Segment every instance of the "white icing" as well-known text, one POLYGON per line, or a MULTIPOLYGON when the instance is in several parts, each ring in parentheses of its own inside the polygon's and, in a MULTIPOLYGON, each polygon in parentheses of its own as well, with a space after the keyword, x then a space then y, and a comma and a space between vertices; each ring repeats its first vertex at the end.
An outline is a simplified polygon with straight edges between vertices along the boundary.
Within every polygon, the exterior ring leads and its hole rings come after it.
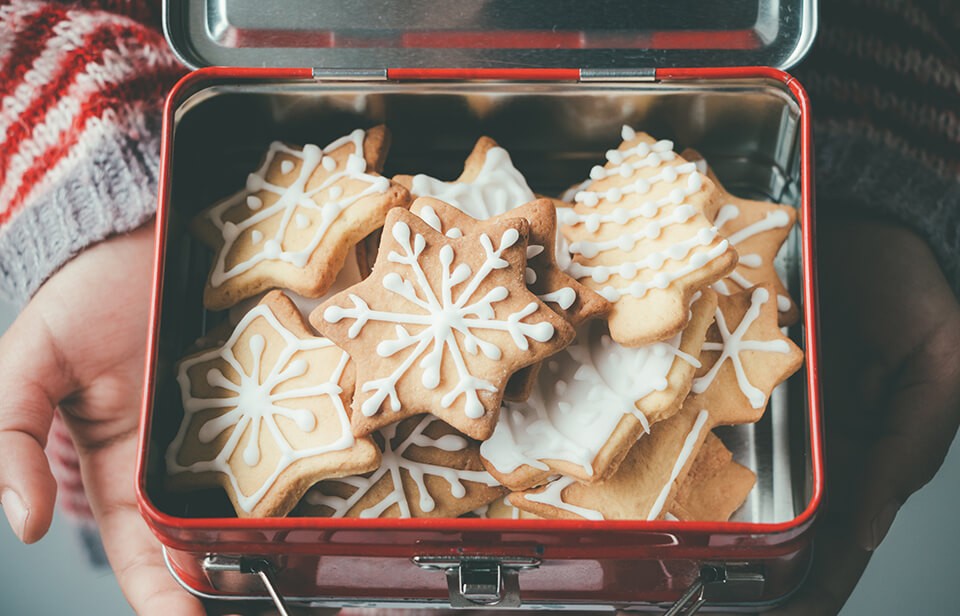
POLYGON ((673 466, 669 477, 647 515, 647 520, 656 520, 665 505, 674 483, 691 455, 698 440, 699 435, 707 421, 709 414, 707 410, 700 410, 690 432, 686 437, 680 452, 673 466))
POLYGON ((753 290, 751 297, 751 305, 734 331, 730 331, 720 307, 716 311, 716 324, 723 342, 705 342, 702 351, 720 351, 721 355, 706 374, 694 380, 692 387, 693 393, 699 394, 704 392, 714 380, 725 361, 729 360, 733 367, 739 388, 754 409, 761 409, 766 402, 766 394, 751 384, 746 374, 740 355, 743 351, 751 351, 786 354, 790 353, 790 346, 786 340, 779 339, 763 340, 743 340, 747 332, 760 315, 762 305, 769 301, 770 295, 766 288, 758 287, 753 290))
POLYGON ((294 168, 294 162, 287 160, 281 161, 281 173, 286 174, 290 173, 294 168))
MULTIPOLYGON (((787 227, 790 223, 790 216, 782 210, 772 210, 762 219, 731 234, 726 235, 727 239, 735 248, 746 240, 760 234, 774 229, 787 227)), ((763 259, 761 255, 754 253, 740 253, 737 268, 727 276, 743 290, 751 288, 758 283, 749 279, 743 270, 760 268, 763 264, 763 259)), ((722 232, 727 224, 738 219, 742 212, 736 204, 726 204, 719 210, 715 223, 716 227, 722 232)), ((783 312, 789 311, 793 303, 788 296, 778 295, 777 299, 778 311, 783 312)), ((735 290, 721 280, 714 284, 713 288, 723 295, 731 295, 735 290)))
POLYGON ((429 283, 420 261, 427 242, 422 235, 413 232, 405 222, 399 220, 389 231, 403 252, 390 251, 387 260, 408 267, 412 280, 392 272, 382 278, 382 287, 396 297, 389 310, 373 310, 358 295, 348 295, 353 307, 329 306, 323 315, 327 322, 336 323, 345 318, 355 321, 348 331, 349 337, 357 337, 369 321, 395 324, 396 339, 380 341, 376 348, 377 354, 384 359, 406 351, 408 355, 391 374, 358 384, 359 391, 373 393, 360 404, 360 411, 367 416, 375 415, 388 400, 392 411, 400 411, 400 402, 396 389, 397 384, 419 358, 422 386, 433 391, 440 383, 442 361, 448 357, 455 367, 459 380, 441 397, 441 405, 448 409, 459 397, 464 396, 464 412, 468 418, 479 418, 485 413, 477 392, 498 390, 493 384, 469 373, 463 354, 464 349, 473 356, 480 352, 493 361, 501 359, 502 349, 477 335, 484 330, 508 332, 515 348, 521 351, 529 350, 529 338, 544 343, 554 336, 554 326, 549 322, 524 323, 523 319, 537 312, 539 305, 531 301, 523 309, 498 319, 494 305, 508 298, 508 288, 498 285, 481 297, 474 297, 478 289, 492 272, 510 266, 501 254, 519 241, 519 233, 511 228, 504 232, 496 250, 486 233, 479 236, 478 243, 486 258, 475 274, 465 262, 454 266, 455 252, 450 244, 441 247, 438 257, 441 268, 441 289, 435 290, 429 283))
POLYGON ((251 233, 251 241, 255 244, 260 243, 263 239, 263 233, 258 230, 253 230, 251 233))
POLYGON ((563 500, 562 494, 565 489, 574 483, 575 479, 568 477, 563 477, 546 485, 544 491, 537 493, 523 493, 523 497, 527 500, 538 503, 549 505, 554 507, 574 514, 586 519, 599 521, 605 519, 601 512, 594 510, 570 504, 563 500))
MULTIPOLYGON (((507 151, 499 146, 487 151, 483 167, 471 182, 446 182, 421 174, 413 177, 412 192, 416 197, 425 196, 436 198, 449 204, 477 220, 487 220, 517 208, 535 199, 535 195, 520 172, 514 167, 507 151)), ((442 222, 434 209, 428 206, 420 209, 418 215, 437 231, 455 239, 463 236, 461 229, 453 227, 444 232, 442 222)), ((540 296, 541 301, 557 303, 564 311, 576 301, 576 292, 571 288, 566 288, 540 296)), ((544 251, 544 246, 532 244, 527 247, 527 260, 533 259, 544 251)), ((536 283, 537 275, 533 268, 526 267, 525 280, 528 285, 536 283)), ((558 227, 557 236, 561 238, 558 227)))
POLYGON ((229 478, 239 506, 249 513, 263 497, 283 471, 297 460, 333 451, 344 450, 354 445, 349 419, 340 397, 342 389, 339 384, 349 357, 342 351, 339 363, 326 380, 293 389, 275 392, 280 385, 304 375, 309 369, 308 361, 296 356, 301 352, 334 347, 333 342, 323 338, 300 339, 285 328, 266 305, 257 305, 241 320, 224 346, 187 359, 180 363, 177 376, 185 417, 166 454, 167 473, 188 473, 221 472, 229 478), (303 432, 312 432, 316 427, 316 416, 309 410, 286 406, 293 402, 325 395, 333 408, 339 422, 340 436, 325 446, 296 449, 289 443, 278 423, 278 418, 285 418, 303 432), (260 487, 251 494, 244 494, 229 462, 244 435, 249 435, 240 457, 250 467, 260 464, 261 430, 262 426, 279 450, 280 458, 260 487), (215 409, 224 409, 222 413, 206 421, 199 429, 197 437, 201 443, 209 444, 229 429, 229 438, 214 458, 181 465, 177 459, 195 414, 215 409), (273 366, 262 366, 266 342, 262 334, 251 335, 248 342, 253 361, 248 371, 238 360, 234 351, 239 339, 252 323, 263 319, 282 339, 284 345, 273 366), (217 369, 210 369, 204 376, 208 384, 229 393, 226 397, 201 398, 194 396, 189 370, 199 364, 219 359, 225 361, 235 372, 236 382, 217 369))
POLYGON ((465 481, 480 483, 490 486, 500 485, 488 472, 463 470, 414 461, 404 455, 411 446, 440 449, 447 452, 462 451, 467 448, 467 441, 461 436, 450 434, 434 439, 422 433, 436 419, 426 414, 407 437, 397 444, 393 444, 399 424, 395 423, 387 426, 381 432, 384 442, 381 467, 369 476, 355 476, 334 480, 355 488, 354 492, 346 498, 324 494, 316 487, 307 494, 306 500, 309 504, 326 506, 333 510, 331 517, 343 517, 375 486, 389 473, 392 490, 384 499, 360 512, 362 519, 379 517, 395 504, 399 507, 400 517, 411 518, 410 497, 403 488, 403 474, 409 476, 415 483, 419 498, 418 504, 421 511, 428 513, 435 509, 436 503, 425 482, 425 476, 441 477, 447 481, 452 497, 459 499, 466 495, 465 481))
MULTIPOLYGON (((510 519, 521 519, 521 510, 517 508, 510 502, 509 497, 504 497, 502 501, 502 505, 507 508, 510 514, 510 519)), ((491 505, 489 504, 477 508, 472 512, 480 518, 490 519, 491 517, 490 513, 491 505)))
POLYGON ((411 192, 416 196, 427 196, 436 198, 452 205, 461 211, 479 220, 486 220, 497 216, 534 200, 535 196, 523 176, 513 165, 508 152, 499 146, 487 150, 482 168, 471 182, 446 182, 421 174, 413 177, 411 192))
MULTIPOLYGON (((685 201, 703 189, 703 177, 695 163, 687 162, 676 165, 663 165, 677 159, 671 141, 659 141, 653 144, 639 143, 625 150, 611 150, 606 153, 607 167, 597 166, 591 172, 591 181, 581 185, 573 196, 578 208, 558 208, 558 221, 567 227, 583 226, 588 233, 597 234, 603 225, 616 225, 619 231, 602 239, 574 241, 566 249, 572 254, 590 260, 605 252, 630 253, 639 244, 658 239, 666 228, 686 224, 698 214, 697 209, 685 201), (617 207, 604 211, 582 213, 582 209, 618 203, 626 197, 641 197, 651 191, 656 184, 676 184, 683 176, 687 178, 661 198, 643 201, 632 207, 617 207), (601 191, 591 190, 593 182, 615 176, 633 180, 624 185, 601 191), (656 171, 646 177, 636 177, 640 168, 656 171), (640 219, 648 220, 640 229, 629 224, 640 219)), ((602 284, 615 275, 631 283, 622 286, 608 285, 599 290, 600 295, 614 303, 626 295, 642 299, 650 289, 664 289, 674 282, 704 267, 727 252, 730 244, 720 236, 717 228, 703 226, 687 239, 673 241, 668 247, 645 255, 642 259, 624 260, 613 266, 608 256, 603 264, 591 264, 569 259, 564 270, 576 279, 591 278, 594 283, 602 284), (672 262, 681 262, 678 267, 667 267, 672 262)), ((635 136, 635 131, 625 126, 621 134, 635 136)))
MULTIPOLYGON (((206 215, 215 227, 221 231, 224 244, 217 256, 210 279, 211 286, 216 287, 268 260, 285 262, 303 268, 317 249, 326 233, 342 212, 360 200, 370 195, 386 193, 390 185, 386 178, 366 173, 366 164, 363 154, 364 131, 357 130, 350 134, 333 142, 323 149, 311 144, 305 145, 302 150, 293 149, 279 142, 272 143, 262 167, 247 177, 246 190, 211 208, 206 215), (274 217, 280 217, 280 222, 272 236, 262 244, 262 249, 249 257, 228 267, 227 258, 238 239, 258 224, 274 217), (266 175, 276 157, 280 154, 300 159, 299 172, 288 187, 267 182, 266 175), (311 222, 305 213, 312 214, 313 234, 307 242, 297 247, 285 246, 286 237, 291 221, 295 221, 298 227, 304 229, 303 221, 311 222), (365 189, 343 198, 342 188, 333 185, 345 180, 367 183, 365 189), (353 146, 344 169, 337 171, 336 161, 328 155, 337 149, 353 146), (241 202, 254 212, 238 222, 231 222, 229 214, 241 202), (320 165, 330 174, 317 187, 307 190, 306 185, 320 165), (262 191, 276 195, 276 200, 268 207, 263 207, 263 201, 253 193, 262 191)), ((293 164, 288 160, 281 162, 281 172, 285 163, 293 164)))
POLYGON ((609 440, 625 414, 633 415, 648 430, 648 421, 636 404, 652 393, 667 390, 669 373, 676 357, 699 368, 698 360, 680 351, 681 333, 669 341, 636 348, 624 347, 612 341, 601 323, 595 322, 580 328, 576 341, 546 363, 528 400, 521 402, 505 402, 493 436, 481 444, 481 455, 501 473, 510 473, 525 464, 541 470, 549 470, 543 460, 563 460, 581 467, 587 475, 594 475, 593 463, 598 453, 609 440))

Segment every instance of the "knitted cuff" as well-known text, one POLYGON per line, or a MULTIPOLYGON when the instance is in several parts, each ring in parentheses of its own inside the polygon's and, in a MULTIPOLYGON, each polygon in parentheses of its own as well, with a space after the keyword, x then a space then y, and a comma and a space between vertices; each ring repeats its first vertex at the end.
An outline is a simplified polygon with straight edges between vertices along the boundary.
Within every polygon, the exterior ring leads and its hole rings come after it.
POLYGON ((132 111, 122 122, 112 113, 91 121, 83 142, 77 145, 66 163, 47 174, 47 180, 37 187, 27 202, 0 231, 0 294, 17 305, 23 305, 49 276, 86 247, 113 234, 133 230, 148 220, 155 212, 159 162, 159 112, 132 111))
POLYGON ((935 172, 927 165, 896 150, 861 136, 837 130, 822 129, 816 133, 817 199, 826 207, 819 208, 818 216, 827 217, 835 212, 853 209, 893 220, 913 230, 929 244, 955 294, 960 298, 960 178, 945 177, 935 172))

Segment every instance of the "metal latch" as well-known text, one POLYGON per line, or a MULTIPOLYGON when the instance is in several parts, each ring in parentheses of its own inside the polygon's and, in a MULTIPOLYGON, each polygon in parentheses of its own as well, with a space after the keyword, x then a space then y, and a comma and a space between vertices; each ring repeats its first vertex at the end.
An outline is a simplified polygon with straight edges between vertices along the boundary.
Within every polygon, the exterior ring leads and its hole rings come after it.
POLYGON ((219 590, 228 590, 239 585, 245 587, 249 585, 245 582, 252 578, 258 579, 271 598, 280 616, 289 616, 288 607, 283 597, 278 593, 275 577, 275 570, 273 566, 268 560, 260 558, 234 557, 217 555, 209 555, 204 558, 202 566, 212 585, 219 590))
POLYGON ((541 559, 524 557, 486 556, 416 556, 412 559, 415 564, 424 569, 445 571, 451 607, 494 607, 501 608, 521 606, 519 582, 519 574, 521 570, 538 568, 541 559))
POLYGON ((665 614, 665 616, 693 616, 706 602, 714 602, 718 603, 733 602, 739 603, 759 600, 762 596, 765 580, 762 565, 747 563, 709 563, 702 566, 698 578, 665 614))

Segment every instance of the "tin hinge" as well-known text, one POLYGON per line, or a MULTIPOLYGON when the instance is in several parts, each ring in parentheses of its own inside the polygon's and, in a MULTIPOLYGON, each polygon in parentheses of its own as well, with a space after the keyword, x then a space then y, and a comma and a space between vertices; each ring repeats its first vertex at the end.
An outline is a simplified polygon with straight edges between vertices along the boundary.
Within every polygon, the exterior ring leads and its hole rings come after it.
POLYGON ((762 565, 749 563, 706 563, 701 568, 699 577, 687 590, 676 603, 667 610, 664 616, 693 616, 705 603, 740 603, 760 600, 762 596, 765 578, 762 565))
POLYGON ((267 592, 274 604, 280 616, 289 616, 289 612, 286 602, 277 589, 274 566, 267 559, 213 555, 208 555, 203 560, 202 567, 214 588, 227 591, 236 590, 238 586, 245 589, 249 586, 246 581, 252 578, 257 579, 267 592))
POLYGON ((580 71, 580 81, 585 82, 652 82, 656 81, 656 68, 618 69, 583 68, 580 71))
POLYGON ((423 569, 444 571, 446 577, 450 603, 451 607, 460 608, 495 607, 499 608, 520 607, 522 603, 520 595, 519 574, 521 570, 538 568, 541 559, 524 557, 482 556, 462 556, 416 556, 412 559, 415 564, 423 569))
POLYGON ((387 81, 387 69, 351 69, 329 68, 320 68, 316 67, 312 69, 313 79, 317 81, 348 81, 352 82, 365 81, 387 81))

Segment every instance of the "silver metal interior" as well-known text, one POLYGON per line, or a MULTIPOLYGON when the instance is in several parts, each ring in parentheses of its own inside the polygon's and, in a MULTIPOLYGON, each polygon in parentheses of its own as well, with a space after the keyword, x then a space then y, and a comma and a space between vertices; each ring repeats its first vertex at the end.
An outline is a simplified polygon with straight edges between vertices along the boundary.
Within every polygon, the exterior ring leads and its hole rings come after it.
POLYGON ((802 58, 812 42, 817 24, 817 0, 731 0, 719 3, 685 0, 478 0, 467 2, 448 0, 286 0, 279 3, 256 0, 166 0, 164 26, 171 45, 189 66, 213 65, 366 69, 444 67, 490 67, 638 68, 690 66, 773 66, 787 69, 802 58))
MULTIPOLYGON (((232 509, 220 491, 185 498, 165 493, 161 486, 162 455, 182 416, 172 365, 200 336, 223 321, 225 315, 202 310, 201 293, 212 254, 188 234, 185 223, 200 210, 243 186, 247 173, 255 167, 270 140, 324 144, 354 128, 386 123, 392 130, 393 142, 384 174, 425 172, 443 178, 455 178, 477 137, 488 134, 509 150, 515 163, 537 192, 554 196, 585 177, 606 150, 617 145, 623 123, 701 151, 732 193, 797 205, 799 201, 799 108, 780 83, 757 80, 642 84, 508 83, 456 84, 321 84, 314 81, 211 86, 190 97, 177 111, 172 166, 173 186, 167 245, 148 485, 153 501, 165 512, 181 516, 232 516, 232 509)), ((805 376, 801 371, 777 391, 765 416, 757 425, 721 429, 719 433, 741 462, 759 474, 756 487, 735 520, 779 523, 794 518, 810 503, 812 478, 805 376)), ((778 259, 794 298, 800 300, 798 232, 778 259)), ((800 325, 789 333, 800 344, 800 325)))

